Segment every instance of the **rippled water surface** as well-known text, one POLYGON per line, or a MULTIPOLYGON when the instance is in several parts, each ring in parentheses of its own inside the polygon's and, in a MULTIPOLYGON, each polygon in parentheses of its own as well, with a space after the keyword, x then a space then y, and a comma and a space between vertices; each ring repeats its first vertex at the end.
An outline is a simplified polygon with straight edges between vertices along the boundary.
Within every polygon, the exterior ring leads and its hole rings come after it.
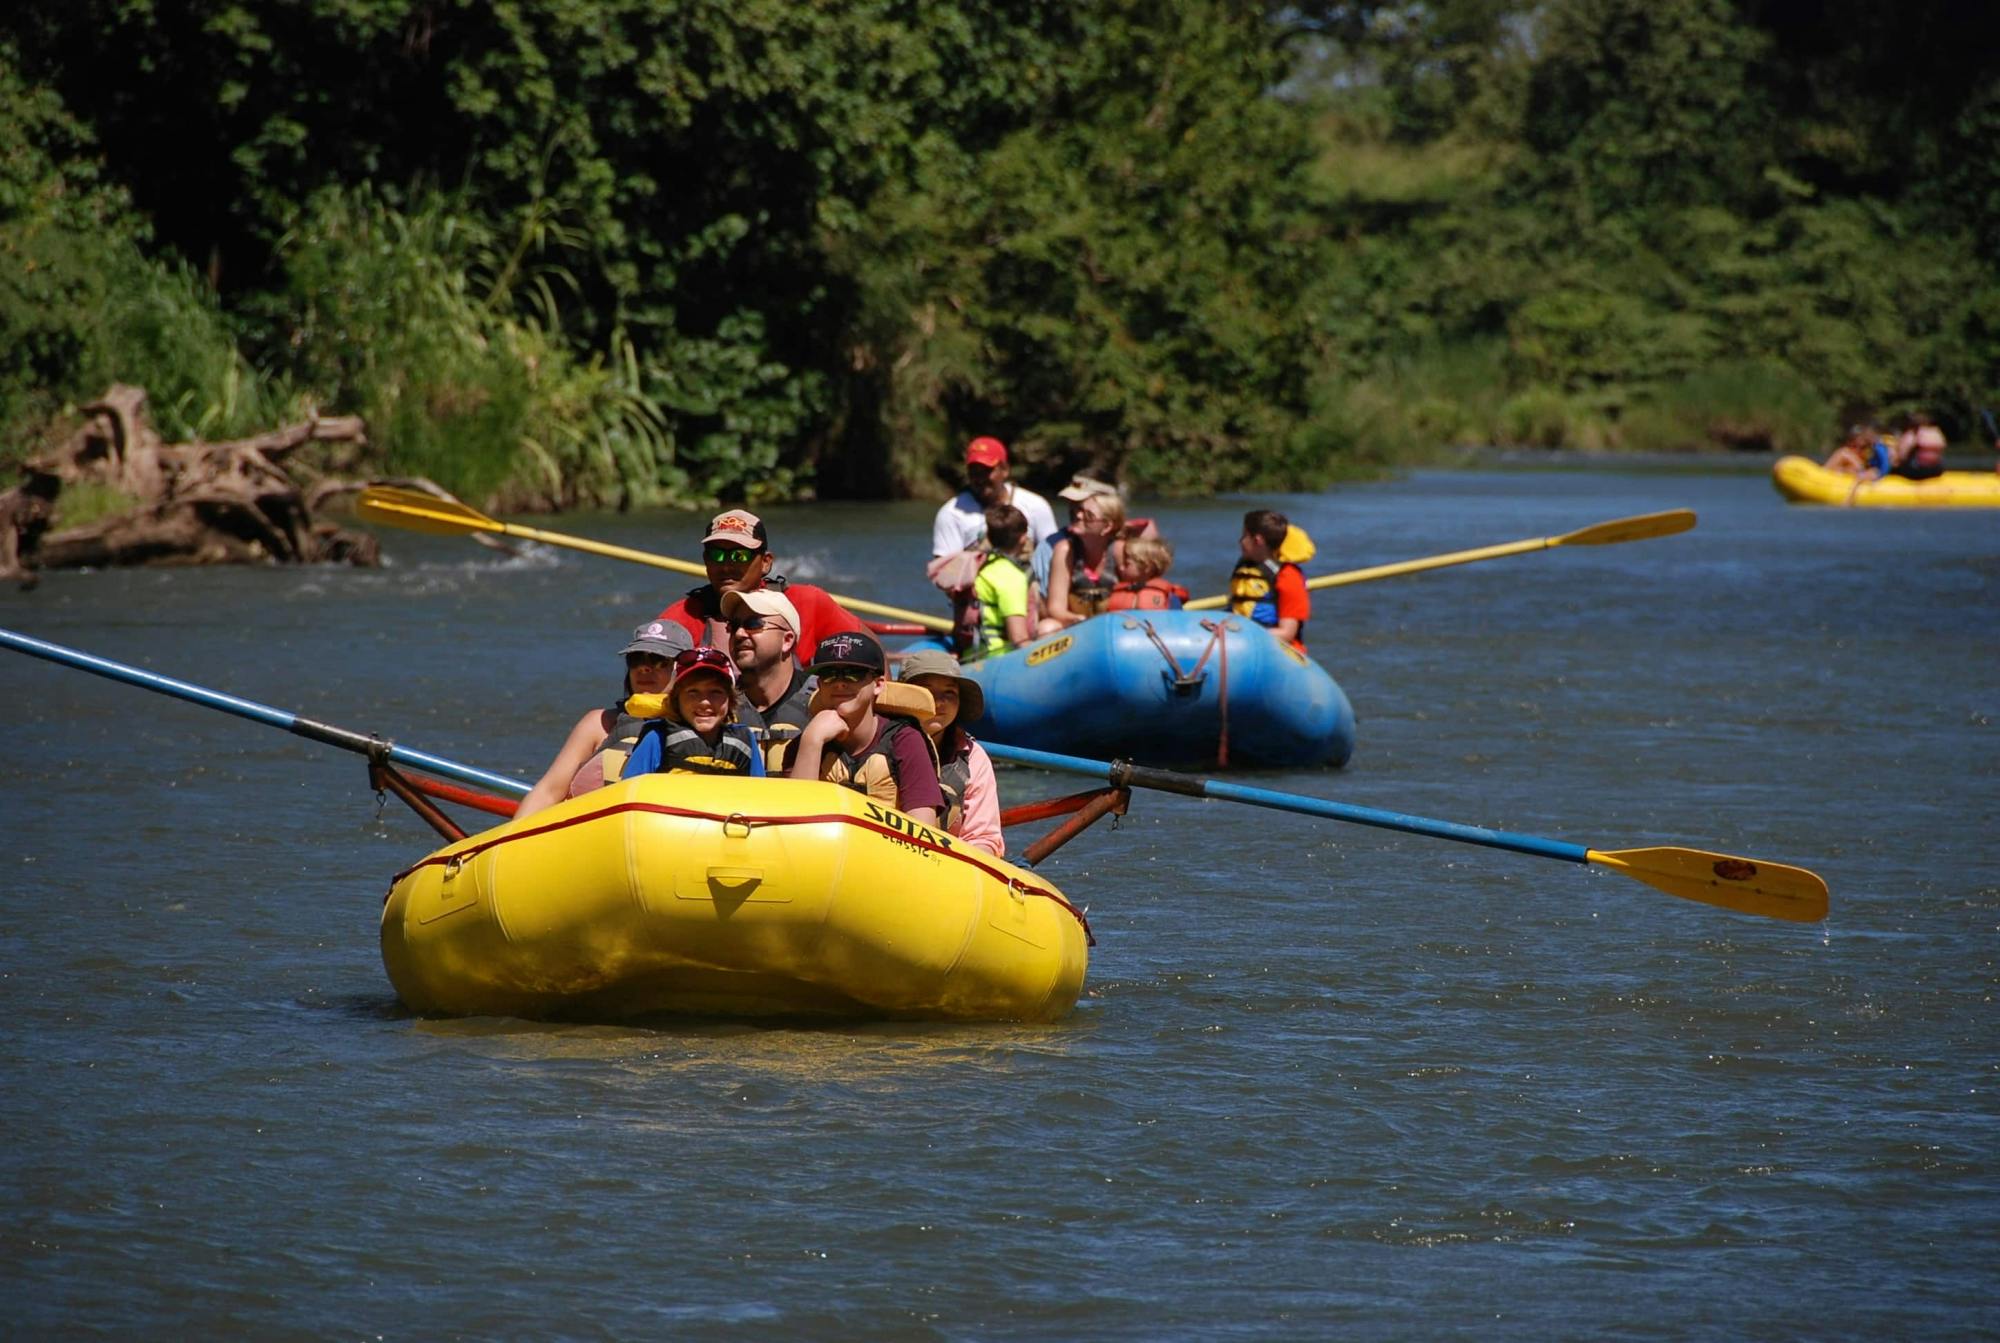
MULTIPOLYGON (((1560 532, 1628 513, 1693 506, 1700 528, 1669 540, 1534 555, 1319 594, 1309 638, 1360 712, 1360 749, 1348 770, 1247 776, 1251 783, 1612 848, 1674 842, 1805 864, 1834 888, 1826 925, 1772 923, 1677 900, 1605 871, 1216 803, 1145 794, 1119 829, 1097 828, 1043 868, 1089 911, 1099 938, 1079 1011, 1057 1027, 656 1025, 586 1027, 408 1017, 387 987, 375 935, 386 878, 433 843, 396 803, 378 816, 361 760, 210 711, 0 651, 0 1189, 0 1279, 7 1333, 663 1337, 1961 1337, 2000 1332, 2000 1137, 1995 996, 2000 904, 2000 516, 1787 509, 1758 474, 1435 474, 1281 502, 1321 543, 1315 573, 1560 532)), ((387 569, 54 574, 35 593, 0 593, 0 624, 489 768, 534 775, 582 708, 606 697, 624 633, 693 580, 568 553, 501 557, 462 541, 389 533, 387 569)), ((927 507, 838 505, 770 515, 786 567, 833 589, 923 607, 927 507)), ((1219 589, 1245 500, 1157 507, 1191 588, 1219 589)), ((697 518, 561 518, 555 528, 691 556, 697 518)), ((1009 801, 1074 790, 1077 781, 1007 772, 1009 801)))

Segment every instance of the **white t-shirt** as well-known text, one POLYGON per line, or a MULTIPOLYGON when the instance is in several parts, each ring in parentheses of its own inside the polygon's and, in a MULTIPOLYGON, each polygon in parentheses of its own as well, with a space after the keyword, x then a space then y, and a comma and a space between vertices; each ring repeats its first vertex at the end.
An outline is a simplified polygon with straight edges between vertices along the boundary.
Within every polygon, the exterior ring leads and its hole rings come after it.
MULTIPOLYGON (((985 537, 984 505, 968 490, 964 490, 941 506, 936 514, 933 531, 933 558, 976 546, 985 537)), ((1010 482, 1008 503, 1020 510, 1027 519, 1031 541, 1036 544, 1057 530, 1051 506, 1045 499, 1020 485, 1010 482)))

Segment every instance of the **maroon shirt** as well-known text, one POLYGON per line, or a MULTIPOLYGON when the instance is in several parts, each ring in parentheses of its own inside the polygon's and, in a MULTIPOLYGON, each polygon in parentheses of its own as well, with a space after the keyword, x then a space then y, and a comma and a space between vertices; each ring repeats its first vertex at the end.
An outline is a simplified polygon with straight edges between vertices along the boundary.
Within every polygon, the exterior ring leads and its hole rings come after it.
MULTIPOLYGON (((899 720, 911 729, 898 734, 889 744, 888 753, 893 761, 898 787, 899 810, 908 812, 927 807, 934 809, 942 817, 945 806, 936 766, 921 727, 908 720, 899 720)), ((880 742, 892 721, 878 715, 877 733, 869 748, 880 742)))

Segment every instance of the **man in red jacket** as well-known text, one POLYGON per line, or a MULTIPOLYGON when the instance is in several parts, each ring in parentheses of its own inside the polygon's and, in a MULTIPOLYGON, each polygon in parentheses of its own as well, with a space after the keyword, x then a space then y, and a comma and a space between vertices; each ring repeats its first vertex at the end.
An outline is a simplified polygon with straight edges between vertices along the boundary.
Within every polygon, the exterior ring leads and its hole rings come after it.
POLYGON ((658 619, 674 621, 688 630, 697 644, 727 649, 728 637, 721 598, 728 591, 747 593, 767 588, 785 594, 800 615, 796 648, 809 651, 830 634, 864 629, 863 623, 844 609, 825 591, 809 584, 793 584, 771 573, 773 562, 764 521, 744 509, 729 509, 713 518, 701 544, 708 583, 693 589, 660 613, 658 619))

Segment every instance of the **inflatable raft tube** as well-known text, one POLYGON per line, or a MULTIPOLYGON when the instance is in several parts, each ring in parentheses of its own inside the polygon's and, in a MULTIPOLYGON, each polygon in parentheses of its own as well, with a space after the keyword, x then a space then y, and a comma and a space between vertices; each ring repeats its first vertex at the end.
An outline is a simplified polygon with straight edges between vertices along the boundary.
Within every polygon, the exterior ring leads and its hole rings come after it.
POLYGON ((1322 667, 1252 622, 1226 613, 1202 611, 1133 611, 1099 615, 1004 655, 969 663, 964 673, 981 684, 987 712, 973 728, 980 738, 1018 747, 1095 757, 1127 758, 1154 766, 1288 767, 1345 764, 1355 748, 1355 716, 1345 693, 1322 667))
POLYGON ((1803 456, 1784 456, 1773 465, 1773 485, 1789 502, 1840 506, 1912 508, 2000 508, 2000 472, 1947 471, 1940 476, 1920 481, 1891 476, 1856 485, 1854 476, 1831 470, 1803 456))
POLYGON ((382 914, 384 967, 400 999, 417 1013, 609 1020, 668 1014, 757 1018, 816 1017, 1054 1021, 1072 1011, 1085 976, 1089 931, 1081 913, 1049 882, 843 787, 807 781, 652 774, 608 787, 442 848, 395 877, 382 914))

